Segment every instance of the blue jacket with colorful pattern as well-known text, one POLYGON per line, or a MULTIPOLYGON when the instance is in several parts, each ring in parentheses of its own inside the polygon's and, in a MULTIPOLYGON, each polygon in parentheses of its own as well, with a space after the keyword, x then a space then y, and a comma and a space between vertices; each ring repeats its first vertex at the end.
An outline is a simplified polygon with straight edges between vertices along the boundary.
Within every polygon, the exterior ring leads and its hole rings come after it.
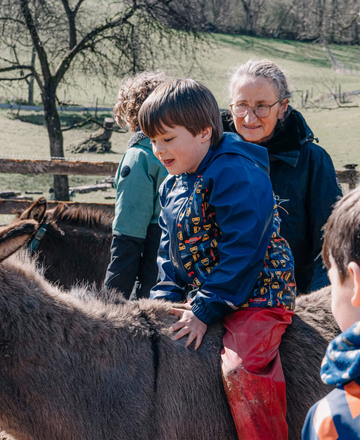
POLYGON ((321 377, 324 382, 330 385, 335 385, 338 387, 321 400, 311 407, 307 415, 302 432, 302 439, 305 440, 358 440, 360 437, 360 322, 358 322, 336 337, 329 345, 322 364, 321 373, 321 377))
POLYGON ((294 308, 295 291, 293 258, 287 243, 279 234, 280 221, 276 209, 272 188, 268 174, 268 157, 266 148, 244 142, 235 134, 226 133, 217 149, 210 149, 194 174, 185 173, 177 176, 168 176, 160 190, 161 212, 159 222, 162 229, 162 236, 158 257, 160 281, 151 291, 152 298, 181 302, 185 299, 189 291, 193 290, 192 310, 196 316, 206 324, 213 323, 225 315, 242 307, 273 307, 284 306, 290 309, 294 308))

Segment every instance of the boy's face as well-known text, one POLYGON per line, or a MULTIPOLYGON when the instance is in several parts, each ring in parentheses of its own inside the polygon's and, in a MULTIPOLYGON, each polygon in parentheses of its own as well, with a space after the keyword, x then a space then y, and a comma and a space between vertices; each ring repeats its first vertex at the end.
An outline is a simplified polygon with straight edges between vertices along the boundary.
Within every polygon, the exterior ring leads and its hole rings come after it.
MULTIPOLYGON (((328 271, 329 278, 331 282, 332 302, 331 306, 332 308, 332 312, 341 330, 344 331, 354 324, 356 322, 360 321, 360 307, 358 303, 358 299, 355 295, 358 289, 355 277, 357 276, 350 267, 350 274, 341 282, 340 274, 334 259, 330 253, 329 260, 331 265, 328 271)), ((352 265, 356 265, 356 263, 349 263, 352 265)))
POLYGON ((194 136, 183 126, 175 126, 173 127, 163 126, 164 132, 151 139, 154 154, 166 168, 170 175, 175 175, 182 174, 186 172, 190 173, 194 173, 209 150, 212 131, 210 127, 203 130, 198 134, 194 136))

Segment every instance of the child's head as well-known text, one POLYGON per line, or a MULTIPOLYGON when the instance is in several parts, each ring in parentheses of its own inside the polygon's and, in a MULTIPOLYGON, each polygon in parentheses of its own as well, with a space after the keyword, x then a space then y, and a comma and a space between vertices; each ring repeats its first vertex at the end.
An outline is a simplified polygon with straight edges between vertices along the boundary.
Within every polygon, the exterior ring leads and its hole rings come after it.
POLYGON ((187 130, 194 136, 198 135, 202 130, 210 127, 212 132, 210 144, 213 148, 219 145, 223 132, 220 111, 215 98, 209 89, 201 83, 191 79, 176 79, 165 83, 159 86, 144 103, 139 114, 139 120, 140 126, 144 133, 151 139, 164 132, 164 127, 172 127, 179 126, 183 127, 187 130))
POLYGON ((138 120, 138 114, 141 106, 153 90, 159 85, 169 79, 163 71, 158 70, 156 71, 145 71, 127 79, 121 85, 118 95, 118 100, 114 107, 113 112, 115 121, 122 127, 125 123, 132 131, 136 131, 139 125, 138 120))
POLYGON ((329 276, 332 286, 332 311, 341 329, 345 330, 360 319, 360 186, 344 196, 341 200, 336 203, 335 207, 324 228, 323 258, 328 269, 329 276))

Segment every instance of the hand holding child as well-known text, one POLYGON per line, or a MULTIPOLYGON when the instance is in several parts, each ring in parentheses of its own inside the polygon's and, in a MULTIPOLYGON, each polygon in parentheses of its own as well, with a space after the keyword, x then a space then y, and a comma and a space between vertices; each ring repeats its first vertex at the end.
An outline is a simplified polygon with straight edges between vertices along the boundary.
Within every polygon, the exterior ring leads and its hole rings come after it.
POLYGON ((185 347, 188 347, 195 339, 195 345, 194 347, 196 351, 201 343, 204 335, 207 329, 207 325, 197 318, 191 310, 186 310, 174 307, 170 311, 171 314, 178 316, 179 320, 172 326, 172 330, 177 333, 175 334, 174 339, 177 340, 189 334, 185 347))

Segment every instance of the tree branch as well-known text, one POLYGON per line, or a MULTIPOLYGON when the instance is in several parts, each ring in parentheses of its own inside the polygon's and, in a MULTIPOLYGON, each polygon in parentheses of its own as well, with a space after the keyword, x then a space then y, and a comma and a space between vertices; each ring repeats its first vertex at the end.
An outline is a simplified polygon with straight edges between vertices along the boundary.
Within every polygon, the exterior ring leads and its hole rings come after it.
POLYGON ((5 72, 17 70, 33 70, 31 65, 13 65, 15 66, 3 67, 5 68, 0 68, 0 72, 5 72))
POLYGON ((24 75, 21 77, 14 77, 8 78, 4 77, 0 77, 0 81, 20 81, 25 80, 34 75, 31 73, 27 73, 29 74, 24 75))
POLYGON ((84 0, 79 0, 75 7, 73 11, 74 11, 75 15, 77 13, 80 7, 84 0))
MULTIPOLYGON (((26 27, 28 28, 32 41, 37 53, 43 73, 44 78, 44 82, 46 82, 50 79, 51 75, 50 69, 46 53, 43 45, 40 39, 29 8, 29 0, 20 0, 21 11, 24 17, 26 23, 26 27)), ((39 84, 40 88, 43 85, 39 84)))
POLYGON ((97 27, 83 37, 81 41, 71 50, 67 53, 60 63, 56 70, 55 74, 56 82, 59 83, 68 69, 73 59, 78 53, 82 51, 87 44, 97 36, 101 34, 107 30, 115 28, 129 20, 138 10, 139 6, 133 5, 127 13, 115 20, 108 22, 97 27))
POLYGON ((5 72, 14 71, 21 70, 19 71, 26 70, 30 70, 30 73, 18 78, 6 78, 2 77, 1 76, 0 81, 6 80, 7 81, 17 81, 22 79, 24 80, 30 76, 34 76, 34 77, 38 84, 42 92, 44 91, 44 88, 40 78, 38 74, 33 67, 34 66, 28 65, 13 65, 15 66, 3 67, 5 68, 0 68, 0 73, 5 72))
POLYGON ((0 17, 0 21, 9 22, 18 23, 16 24, 21 24, 23 27, 25 24, 25 22, 15 18, 9 17, 0 17))
POLYGON ((360 18, 360 12, 357 12, 352 18, 348 25, 343 25, 339 22, 338 21, 338 25, 342 31, 344 31, 348 29, 353 26, 353 24, 358 20, 356 19, 360 18))

